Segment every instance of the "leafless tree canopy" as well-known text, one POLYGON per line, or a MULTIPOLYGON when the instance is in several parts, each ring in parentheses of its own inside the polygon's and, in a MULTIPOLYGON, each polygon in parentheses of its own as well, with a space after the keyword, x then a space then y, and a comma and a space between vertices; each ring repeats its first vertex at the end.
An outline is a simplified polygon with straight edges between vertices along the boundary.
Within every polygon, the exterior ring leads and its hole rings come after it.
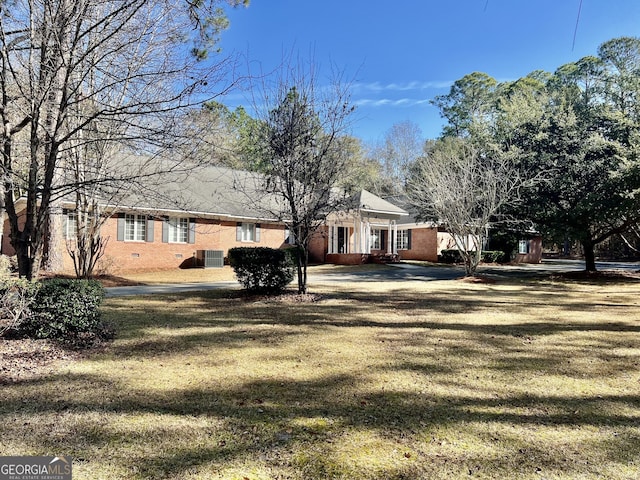
MULTIPOLYGON (((225 25, 218 0, 200 2, 153 0, 15 0, 3 6, 0 16, 0 114, 3 124, 0 141, 4 203, 10 222, 12 242, 17 251, 20 273, 30 278, 38 270, 43 244, 47 239, 51 209, 57 199, 87 185, 100 184, 111 190, 139 177, 133 163, 122 164, 120 160, 142 153, 155 156, 174 143, 180 116, 183 110, 203 100, 231 69, 227 63, 207 61, 205 52, 225 25), (24 226, 19 223, 14 198, 17 191, 26 195, 27 206, 24 226), (78 169, 78 161, 85 163, 78 169)), ((240 0, 228 0, 229 5, 240 4, 240 0)))
POLYGON ((524 180, 515 166, 506 156, 485 157, 467 141, 455 138, 449 138, 438 143, 422 158, 415 163, 408 186, 409 197, 423 218, 441 222, 454 237, 458 248, 465 262, 466 275, 473 275, 480 260, 483 240, 491 223, 499 220, 505 207, 519 199, 520 191, 524 184, 524 180))

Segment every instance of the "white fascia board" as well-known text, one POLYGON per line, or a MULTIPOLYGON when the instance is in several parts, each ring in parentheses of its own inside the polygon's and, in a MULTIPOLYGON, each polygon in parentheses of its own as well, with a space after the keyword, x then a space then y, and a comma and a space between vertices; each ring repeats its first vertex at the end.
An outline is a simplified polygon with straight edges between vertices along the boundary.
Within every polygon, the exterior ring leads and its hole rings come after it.
POLYGON ((437 228, 438 224, 431 222, 419 223, 415 222, 415 223, 398 224, 398 228, 401 229, 408 229, 429 228, 437 228))
POLYGON ((119 205, 105 205, 104 208, 114 211, 125 211, 148 212, 152 212, 157 215, 182 216, 188 215, 199 218, 219 218, 229 220, 251 220, 255 222, 284 223, 284 221, 273 218, 262 218, 250 216, 234 215, 209 212, 193 211, 174 209, 157 209, 119 205))
POLYGON ((406 212, 401 213, 388 211, 360 208, 359 212, 369 215, 369 214, 380 215, 386 215, 392 217, 402 217, 410 215, 406 212))

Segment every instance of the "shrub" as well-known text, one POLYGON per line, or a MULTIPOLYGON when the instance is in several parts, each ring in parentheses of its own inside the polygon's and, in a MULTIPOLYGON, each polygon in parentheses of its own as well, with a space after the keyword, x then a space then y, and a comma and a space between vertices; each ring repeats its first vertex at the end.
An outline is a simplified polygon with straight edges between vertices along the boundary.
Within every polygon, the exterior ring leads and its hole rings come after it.
POLYGON ((41 282, 35 293, 34 300, 31 306, 31 315, 21 323, 20 330, 31 337, 57 339, 67 342, 86 343, 107 337, 110 333, 101 320, 100 316, 99 307, 104 297, 104 290, 101 284, 94 280, 51 279, 41 282))
POLYGON ((37 289, 37 284, 28 281, 24 279, 12 278, 7 277, 0 279, 0 337, 10 331, 18 331, 23 323, 31 314, 31 306, 34 300, 37 289))
POLYGON ((246 290, 253 292, 278 293, 284 289, 295 277, 293 256, 289 251, 262 247, 237 247, 229 250, 228 255, 229 263, 233 269, 238 280, 246 290))
MULTIPOLYGON (((455 263, 462 263, 463 261, 459 249, 446 249, 441 251, 441 253, 438 258, 439 258, 439 262, 452 264, 455 263)), ((481 251, 481 262, 486 263, 493 263, 505 261, 506 255, 504 251, 481 251)))
POLYGON ((443 249, 441 253, 438 258, 439 262, 451 264, 456 263, 461 263, 463 260, 460 253, 459 249, 443 249))
POLYGON ((506 255, 504 251, 496 250, 489 250, 485 251, 482 251, 482 256, 481 261, 484 263, 496 263, 505 262, 506 255))

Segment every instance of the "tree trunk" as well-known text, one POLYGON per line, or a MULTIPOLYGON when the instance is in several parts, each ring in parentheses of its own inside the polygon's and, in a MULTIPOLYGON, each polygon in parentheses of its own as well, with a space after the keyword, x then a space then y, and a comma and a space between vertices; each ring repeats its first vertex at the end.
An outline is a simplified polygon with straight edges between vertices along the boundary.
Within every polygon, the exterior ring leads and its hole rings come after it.
POLYGON ((298 293, 300 293, 303 288, 303 269, 302 260, 299 254, 298 253, 297 262, 297 269, 298 289, 298 293))
POLYGON ((303 271, 302 273, 303 277, 301 287, 299 284, 299 294, 306 294, 307 292, 307 280, 308 258, 308 250, 309 249, 305 248, 302 253, 303 265, 303 271))
POLYGON ((50 207, 47 222, 47 232, 45 238, 45 243, 44 247, 45 253, 45 261, 43 267, 46 272, 58 273, 64 270, 63 250, 62 213, 62 208, 56 204, 52 203, 50 207))
POLYGON ((301 245, 297 246, 298 251, 296 256, 297 260, 298 291, 298 294, 306 294, 307 275, 308 257, 307 248, 301 245))
POLYGON ((474 276, 477 270, 480 261, 481 255, 481 250, 474 250, 472 251, 467 251, 460 254, 463 256, 465 269, 465 276, 474 276))
POLYGON ((19 277, 24 278, 30 281, 33 279, 34 265, 34 259, 30 252, 30 247, 29 243, 23 240, 19 240, 13 244, 16 252, 19 277))
POLYGON ((4 230, 4 221, 6 209, 5 209, 4 180, 0 181, 0 254, 4 254, 3 248, 4 230))
POLYGON ((595 245, 591 239, 586 240, 582 240, 581 243, 583 247, 585 260, 585 270, 588 272, 597 272, 595 261, 595 253, 594 249, 595 245))

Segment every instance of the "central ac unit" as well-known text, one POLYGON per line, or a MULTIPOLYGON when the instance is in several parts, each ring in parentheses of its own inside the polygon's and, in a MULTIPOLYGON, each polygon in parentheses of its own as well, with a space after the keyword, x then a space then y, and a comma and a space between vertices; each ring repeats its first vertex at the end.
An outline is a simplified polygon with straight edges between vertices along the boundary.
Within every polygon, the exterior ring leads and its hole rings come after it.
POLYGON ((207 268, 222 268, 224 265, 224 250, 197 250, 196 253, 197 266, 207 268))

